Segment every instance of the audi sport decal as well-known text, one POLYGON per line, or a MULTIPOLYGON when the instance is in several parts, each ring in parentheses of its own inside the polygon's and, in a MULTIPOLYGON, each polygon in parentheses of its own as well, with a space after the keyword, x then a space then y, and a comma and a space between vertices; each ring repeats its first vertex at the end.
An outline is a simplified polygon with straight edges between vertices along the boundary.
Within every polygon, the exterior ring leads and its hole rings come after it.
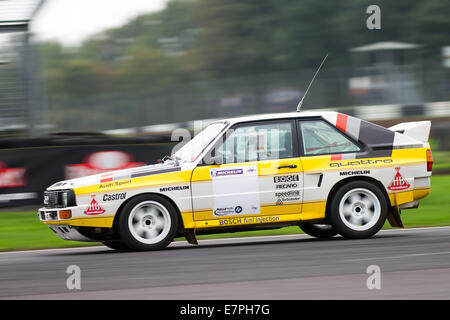
POLYGON ((396 191, 405 190, 411 187, 411 186, 403 177, 400 173, 400 167, 396 167, 395 169, 397 172, 394 177, 391 183, 388 187, 388 189, 392 191, 396 191))
POLYGON ((92 199, 90 204, 86 210, 85 209, 84 214, 89 215, 96 215, 103 214, 106 210, 101 207, 95 199, 96 194, 92 194, 94 195, 91 195, 92 199))
POLYGON ((258 179, 258 171, 256 165, 247 165, 243 166, 235 166, 223 168, 209 168, 212 181, 214 199, 213 216, 219 216, 255 214, 260 214, 260 203, 258 179), (235 194, 241 194, 237 198, 235 194))

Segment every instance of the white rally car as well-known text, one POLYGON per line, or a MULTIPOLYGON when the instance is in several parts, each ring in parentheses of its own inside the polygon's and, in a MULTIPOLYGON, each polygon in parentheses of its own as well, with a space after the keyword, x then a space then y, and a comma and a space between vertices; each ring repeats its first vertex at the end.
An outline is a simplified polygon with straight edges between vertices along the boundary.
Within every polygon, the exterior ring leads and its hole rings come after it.
POLYGON ((274 228, 297 225, 308 234, 318 237, 330 237, 339 234, 347 238, 367 238, 378 232, 388 218, 391 226, 402 227, 400 209, 416 208, 419 200, 429 194, 432 159, 428 138, 431 125, 429 121, 403 123, 387 129, 356 118, 335 112, 294 112, 290 113, 249 116, 213 122, 170 157, 166 157, 162 163, 90 176, 56 183, 45 191, 43 208, 39 209, 39 218, 63 239, 82 241, 100 241, 110 247, 118 249, 151 250, 164 248, 177 236, 185 236, 190 243, 197 243, 195 234, 230 232, 253 229, 274 228))

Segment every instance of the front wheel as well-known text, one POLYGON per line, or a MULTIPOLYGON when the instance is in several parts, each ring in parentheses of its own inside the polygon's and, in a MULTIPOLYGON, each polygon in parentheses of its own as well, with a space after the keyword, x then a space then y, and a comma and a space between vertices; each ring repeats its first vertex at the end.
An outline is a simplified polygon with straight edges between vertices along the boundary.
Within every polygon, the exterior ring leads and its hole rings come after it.
POLYGON ((154 195, 141 195, 130 200, 124 207, 119 217, 119 227, 118 229, 121 241, 131 249, 143 251, 164 249, 172 241, 176 234, 178 226, 178 216, 176 210, 169 201, 161 197, 154 195))
POLYGON ((378 232, 383 226, 386 220, 388 211, 388 206, 386 198, 380 189, 374 184, 364 181, 354 181, 342 186, 334 195, 331 200, 330 210, 330 222, 339 234, 347 238, 359 239, 364 238, 369 238, 378 232))

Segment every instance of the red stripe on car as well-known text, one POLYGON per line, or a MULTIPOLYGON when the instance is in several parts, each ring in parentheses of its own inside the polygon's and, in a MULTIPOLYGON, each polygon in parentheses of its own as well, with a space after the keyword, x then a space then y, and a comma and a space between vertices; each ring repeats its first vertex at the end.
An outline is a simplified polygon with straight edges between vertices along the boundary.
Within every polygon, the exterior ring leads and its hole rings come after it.
POLYGON ((336 126, 341 130, 345 132, 346 131, 348 116, 344 114, 338 113, 337 115, 336 126))
POLYGON ((331 155, 331 161, 342 160, 342 154, 333 154, 335 155, 331 155))

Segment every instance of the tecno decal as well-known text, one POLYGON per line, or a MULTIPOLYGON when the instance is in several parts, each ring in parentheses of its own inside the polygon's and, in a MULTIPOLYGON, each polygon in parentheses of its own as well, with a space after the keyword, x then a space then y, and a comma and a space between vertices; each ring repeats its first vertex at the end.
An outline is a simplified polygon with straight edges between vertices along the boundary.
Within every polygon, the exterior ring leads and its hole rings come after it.
POLYGON ((276 185, 276 189, 285 189, 298 188, 298 184, 294 183, 289 183, 285 184, 278 184, 276 185))
POLYGON ((102 151, 89 154, 83 161, 83 163, 66 165, 64 169, 66 179, 71 179, 85 176, 107 172, 111 171, 137 167, 145 165, 147 163, 139 162, 135 162, 133 156, 125 152, 119 151, 102 151))
POLYGON ((25 186, 27 185, 26 178, 25 173, 26 175, 26 169, 24 168, 7 168, 6 164, 0 161, 0 187, 16 187, 25 186))

